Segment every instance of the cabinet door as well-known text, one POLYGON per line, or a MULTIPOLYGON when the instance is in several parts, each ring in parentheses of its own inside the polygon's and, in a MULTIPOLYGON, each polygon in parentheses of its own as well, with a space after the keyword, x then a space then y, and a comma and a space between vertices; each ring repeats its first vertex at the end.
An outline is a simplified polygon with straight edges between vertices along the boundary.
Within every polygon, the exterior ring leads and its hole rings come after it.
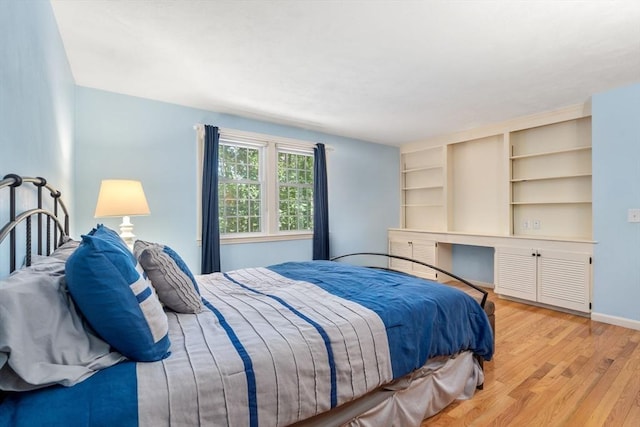
MULTIPOLYGON (((389 254, 412 258, 412 251, 411 242, 404 240, 389 239, 389 254)), ((411 262, 407 261, 390 258, 389 264, 389 268, 399 271, 404 272, 411 274, 412 270, 411 262)))
MULTIPOLYGON (((436 255, 436 242, 432 241, 413 241, 412 248, 412 258, 422 262, 436 266, 437 262, 436 255)), ((430 268, 417 264, 413 264, 413 274, 425 278, 433 280, 437 280, 437 272, 430 268)))
POLYGON ((496 278, 495 289, 496 293, 532 301, 536 301, 537 297, 537 253, 535 249, 511 248, 496 248, 496 278))
POLYGON ((591 273, 590 257, 588 254, 541 250, 538 259, 538 302, 584 312, 590 312, 590 281, 591 273))

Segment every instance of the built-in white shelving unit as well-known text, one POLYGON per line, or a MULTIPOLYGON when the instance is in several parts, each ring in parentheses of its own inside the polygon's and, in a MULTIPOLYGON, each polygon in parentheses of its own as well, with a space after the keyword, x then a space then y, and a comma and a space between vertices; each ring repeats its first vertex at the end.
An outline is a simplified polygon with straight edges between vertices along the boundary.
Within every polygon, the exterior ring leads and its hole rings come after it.
POLYGON ((422 227, 438 230, 444 229, 445 197, 445 169, 443 147, 431 147, 401 154, 402 164, 402 205, 403 227, 407 228, 422 227))
POLYGON ((510 133, 511 163, 511 199, 513 226, 512 234, 516 236, 548 236, 588 240, 592 237, 591 178, 591 117, 585 117, 521 130, 510 133))
MULTIPOLYGON (((410 254, 436 262, 439 267, 450 267, 452 243, 494 247, 496 251, 494 283, 498 294, 581 312, 590 311, 592 247, 592 178, 591 119, 588 104, 574 106, 558 111, 540 114, 401 147, 402 200, 401 229, 389 230, 390 252, 405 255, 410 254), (558 281, 553 278, 553 271, 558 271, 558 281)), ((404 271, 412 271, 408 265, 400 265, 404 271)))

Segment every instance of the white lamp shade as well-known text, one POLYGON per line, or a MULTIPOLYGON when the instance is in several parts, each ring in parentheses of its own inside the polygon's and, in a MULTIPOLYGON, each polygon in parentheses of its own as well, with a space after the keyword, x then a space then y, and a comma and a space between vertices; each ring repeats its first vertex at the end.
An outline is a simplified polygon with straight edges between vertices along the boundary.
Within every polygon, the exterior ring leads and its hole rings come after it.
POLYGON ((95 212, 95 217, 114 217, 131 216, 150 215, 150 210, 140 181, 130 180, 108 179, 110 180, 102 180, 95 212))

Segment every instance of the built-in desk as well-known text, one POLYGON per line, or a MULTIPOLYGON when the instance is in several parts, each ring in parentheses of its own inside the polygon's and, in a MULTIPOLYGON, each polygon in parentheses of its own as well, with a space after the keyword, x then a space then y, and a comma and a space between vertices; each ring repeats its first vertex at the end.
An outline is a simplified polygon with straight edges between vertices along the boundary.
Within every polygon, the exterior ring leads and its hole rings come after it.
MULTIPOLYGON (((452 271, 452 244, 468 245, 494 248, 494 289, 497 294, 522 300, 585 313, 591 312, 591 285, 594 242, 553 238, 489 235, 453 232, 434 232, 405 229, 388 229, 389 253, 411 258, 434 265, 445 270, 452 271)), ((392 260, 391 267, 416 275, 445 282, 451 279, 431 269, 404 261, 392 260)))

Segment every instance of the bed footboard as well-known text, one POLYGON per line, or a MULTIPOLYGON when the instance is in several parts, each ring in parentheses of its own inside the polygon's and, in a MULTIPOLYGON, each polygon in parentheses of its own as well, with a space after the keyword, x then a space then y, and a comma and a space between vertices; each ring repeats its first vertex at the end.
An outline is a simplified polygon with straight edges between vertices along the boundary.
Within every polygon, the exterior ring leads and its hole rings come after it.
MULTIPOLYGON (((472 297, 479 303, 487 315, 494 337, 494 349, 495 347, 495 306, 493 301, 488 300, 488 292, 480 287, 448 271, 433 265, 417 260, 402 256, 384 253, 366 252, 357 252, 331 258, 331 261, 337 261, 348 257, 363 256, 385 257, 387 260, 392 259, 397 259, 412 262, 432 269, 442 273, 460 282, 461 286, 456 286, 472 297)), ((388 267, 370 266, 369 267, 411 275, 410 273, 402 272, 388 267)), ((475 357, 484 369, 484 359, 476 355, 475 357)), ((482 385, 477 388, 482 388, 482 385)))
MULTIPOLYGON (((482 308, 485 308, 488 292, 480 287, 448 271, 433 265, 417 260, 402 256, 384 253, 366 252, 359 252, 357 253, 352 253, 331 258, 331 261, 335 261, 349 257, 358 256, 378 256, 385 257, 389 259, 397 259, 411 262, 433 269, 457 280, 463 284, 476 291, 480 294, 480 298, 479 302, 482 308)), ((370 267, 373 268, 378 268, 401 273, 407 274, 409 273, 402 272, 386 267, 370 267)))

